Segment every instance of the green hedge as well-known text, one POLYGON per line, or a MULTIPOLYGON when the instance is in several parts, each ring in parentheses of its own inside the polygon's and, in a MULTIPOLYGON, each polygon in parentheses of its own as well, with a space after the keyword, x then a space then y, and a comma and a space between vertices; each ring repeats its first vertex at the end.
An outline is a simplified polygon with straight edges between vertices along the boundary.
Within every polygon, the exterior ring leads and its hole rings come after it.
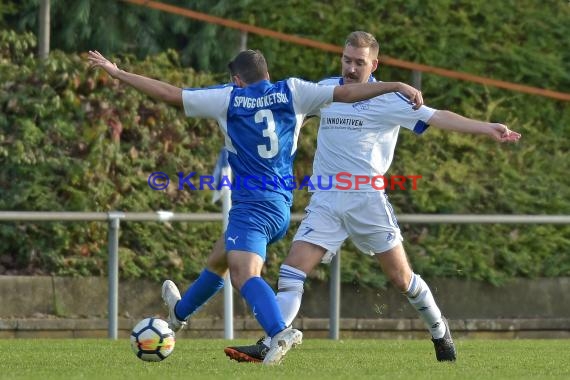
MULTIPOLYGON (((186 120, 179 110, 152 101, 131 89, 120 85, 102 72, 88 72, 83 57, 53 52, 45 62, 38 62, 33 57, 35 41, 31 34, 19 36, 9 32, 0 32, 1 70, 4 79, 0 89, 0 106, 3 110, 0 122, 0 155, 2 162, 0 173, 0 210, 65 211, 105 211, 116 210, 133 211, 170 210, 178 212, 218 212, 218 206, 211 203, 211 194, 199 191, 178 191, 172 186, 165 192, 152 191, 147 184, 147 176, 154 171, 163 171, 174 176, 178 171, 210 174, 214 158, 223 143, 212 120, 186 120)), ((61 275, 97 275, 106 273, 107 247, 107 226, 102 223, 9 223, 0 225, 2 268, 4 273, 51 273, 61 275)), ((205 253, 222 228, 214 224, 191 224, 123 223, 121 227, 121 275, 126 278, 146 277, 158 280, 170 272, 177 280, 194 275, 203 265, 205 253)), ((120 58, 123 66, 187 86, 201 86, 213 83, 212 76, 179 68, 176 53, 167 52, 150 60, 132 65, 128 56, 120 58)))
MULTIPOLYGON (((219 205, 212 204, 210 191, 178 191, 172 184, 167 191, 152 191, 146 183, 149 173, 160 170, 174 177, 176 172, 210 174, 223 141, 214 121, 187 119, 180 110, 155 102, 97 71, 88 71, 84 57, 53 51, 45 62, 34 59, 34 35, 0 31, 0 209, 44 211, 130 211, 219 212, 219 205)), ((570 182, 567 172, 569 110, 566 103, 461 83, 434 76, 424 76, 425 98, 434 108, 448 108, 474 118, 505 120, 513 129, 523 133, 523 140, 517 145, 501 145, 481 137, 466 136, 431 130, 419 138, 403 131, 390 174, 421 174, 418 191, 393 191, 390 196, 397 213, 433 213, 570 214, 570 182)), ((570 276, 570 226, 487 225, 402 225, 408 253, 416 271, 427 277, 453 277, 479 279, 499 285, 511 277, 570 276)), ((107 226, 103 223, 0 223, 0 273, 47 273, 59 275, 105 275, 107 266, 107 226)), ((196 277, 222 227, 217 223, 148 223, 126 222, 121 224, 120 269, 121 278, 147 278, 159 281, 167 277, 186 282, 196 277)), ((116 56, 122 67, 188 88, 223 82, 227 74, 205 74, 181 67, 177 52, 168 51, 141 61, 129 56, 116 56)), ((349 242, 343 248, 343 281, 368 285, 385 285, 385 280, 372 259, 360 256, 349 242)), ((316 135, 316 124, 303 129, 295 171, 299 177, 310 173, 316 135)), ((292 226, 287 239, 269 248, 267 276, 273 282, 296 226, 292 226)), ((308 201, 307 192, 297 192, 293 212, 301 212, 308 201)), ((568 86, 567 72, 555 72, 560 84, 568 86)), ((317 278, 327 278, 327 267, 319 268, 313 275, 317 278)), ((399 56, 405 56, 415 48, 411 46, 399 56)), ((401 72, 389 70, 396 78, 401 72)))

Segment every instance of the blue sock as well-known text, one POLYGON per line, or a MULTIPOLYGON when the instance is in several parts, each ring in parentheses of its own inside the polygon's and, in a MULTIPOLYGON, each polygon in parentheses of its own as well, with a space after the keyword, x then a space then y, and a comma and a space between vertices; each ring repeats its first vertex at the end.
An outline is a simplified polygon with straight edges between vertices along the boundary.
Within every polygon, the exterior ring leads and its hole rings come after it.
POLYGON ((224 281, 222 277, 206 269, 204 269, 198 278, 184 294, 179 302, 175 305, 175 314, 177 319, 184 321, 201 307, 224 286, 224 281))
POLYGON ((252 310, 254 315, 267 334, 272 337, 287 327, 284 322, 276 300, 275 294, 269 285, 260 277, 252 277, 243 285, 240 291, 242 295, 246 300, 252 310))

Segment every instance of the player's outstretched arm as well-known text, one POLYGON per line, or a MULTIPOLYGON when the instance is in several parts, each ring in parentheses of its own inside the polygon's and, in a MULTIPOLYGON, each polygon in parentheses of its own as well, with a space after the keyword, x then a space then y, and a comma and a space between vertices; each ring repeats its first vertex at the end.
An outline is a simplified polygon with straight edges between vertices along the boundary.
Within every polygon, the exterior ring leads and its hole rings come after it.
POLYGON ((336 102, 342 102, 351 103, 368 99, 391 92, 398 92, 408 98, 413 109, 418 109, 423 103, 423 98, 421 92, 413 87, 401 82, 375 82, 373 83, 353 83, 335 87, 333 95, 333 100, 336 102))
POLYGON ((182 108, 182 89, 164 82, 159 81, 154 79, 135 74, 119 69, 116 64, 111 62, 97 51, 89 51, 87 58, 91 68, 101 68, 114 78, 118 79, 151 97, 182 108))
POLYGON ((521 138, 521 134, 511 130, 505 125, 500 123, 491 123, 467 118, 450 111, 438 110, 434 114, 427 122, 432 126, 441 129, 465 133, 480 134, 485 134, 500 142, 516 142, 521 138))

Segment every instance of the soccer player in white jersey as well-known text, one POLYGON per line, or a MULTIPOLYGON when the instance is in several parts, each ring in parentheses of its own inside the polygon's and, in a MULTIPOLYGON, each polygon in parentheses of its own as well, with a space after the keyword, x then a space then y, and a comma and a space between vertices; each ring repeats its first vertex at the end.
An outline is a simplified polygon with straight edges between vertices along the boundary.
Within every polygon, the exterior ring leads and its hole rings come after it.
MULTIPOLYGON (((245 299, 268 336, 273 337, 270 349, 264 359, 264 364, 277 364, 291 347, 301 343, 302 333, 296 329, 288 328, 281 315, 273 290, 261 277, 261 270, 266 257, 266 246, 284 237, 289 224, 292 189, 286 178, 291 178, 293 161, 296 152, 297 140, 303 119, 309 114, 316 113, 323 106, 333 101, 355 102, 393 91, 402 91, 417 108, 422 104, 421 92, 403 83, 377 83, 349 86, 319 85, 294 78, 274 83, 270 82, 265 58, 259 51, 248 50, 239 53, 228 65, 234 83, 207 88, 182 89, 163 82, 124 71, 97 52, 89 52, 88 59, 92 67, 101 67, 112 76, 148 95, 183 108, 187 116, 215 118, 225 138, 225 146, 229 153, 229 162, 236 179, 232 185, 232 206, 224 242, 228 254, 222 258, 223 266, 229 266, 232 284, 245 299)), ((182 328, 189 317, 224 285, 220 273, 205 268, 182 298, 176 285, 170 279, 163 283, 162 296, 169 309, 169 325, 175 332, 182 328)))
MULTIPOLYGON (((512 131, 502 124, 473 120, 449 111, 437 110, 424 105, 415 111, 399 93, 389 93, 372 99, 350 104, 336 102, 320 110, 320 121, 311 182, 315 188, 303 220, 296 234, 288 255, 280 269, 277 298, 285 322, 290 325, 299 311, 305 278, 319 262, 330 260, 346 239, 350 238, 361 253, 374 256, 392 284, 406 296, 428 328, 434 344, 437 361, 452 361, 456 360, 456 352, 447 321, 442 315, 426 282, 412 271, 402 244, 403 240, 390 204, 384 191, 379 191, 383 183, 356 184, 355 177, 370 178, 384 175, 391 164, 400 127, 421 135, 429 126, 451 131, 486 135, 500 142, 512 142, 520 139, 520 134, 512 131), (341 172, 352 176, 337 177, 341 172), (325 182, 324 188, 315 184, 325 182), (350 178, 352 185, 347 185, 350 178)), ((375 80, 371 75, 378 65, 379 44, 370 33, 355 31, 348 36, 342 55, 342 77, 331 78, 322 82, 328 84, 364 83, 375 80)), ((266 338, 251 346, 227 347, 224 352, 233 360, 256 362, 263 358, 270 340, 266 338)))

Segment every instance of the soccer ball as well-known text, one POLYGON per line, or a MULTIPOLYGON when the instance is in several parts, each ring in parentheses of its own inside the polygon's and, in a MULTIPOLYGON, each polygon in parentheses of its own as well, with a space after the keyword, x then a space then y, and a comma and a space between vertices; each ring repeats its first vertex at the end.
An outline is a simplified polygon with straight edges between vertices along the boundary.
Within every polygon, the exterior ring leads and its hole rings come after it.
POLYGON ((167 322, 161 319, 155 318, 145 318, 136 324, 132 331, 130 336, 131 348, 138 358, 144 361, 151 361, 155 362, 164 360, 173 352, 175 344, 175 334, 168 326, 167 322))

